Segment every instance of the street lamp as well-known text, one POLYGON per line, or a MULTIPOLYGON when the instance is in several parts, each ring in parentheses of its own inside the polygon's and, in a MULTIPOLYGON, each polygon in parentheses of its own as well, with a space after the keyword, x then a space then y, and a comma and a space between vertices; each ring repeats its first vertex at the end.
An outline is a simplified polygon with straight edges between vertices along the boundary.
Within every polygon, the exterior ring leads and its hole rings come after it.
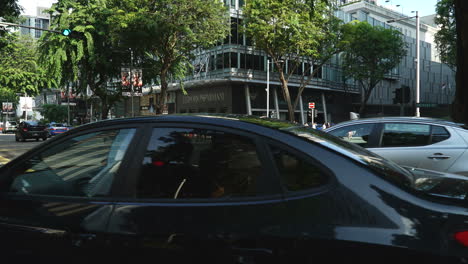
POLYGON ((402 18, 400 19, 396 19, 388 20, 387 23, 392 23, 398 21, 414 18, 416 18, 416 57, 415 61, 416 67, 416 81, 415 102, 416 106, 415 115, 416 117, 420 117, 420 110, 419 106, 420 100, 420 57, 419 32, 420 22, 419 18, 418 11, 411 11, 411 13, 415 13, 415 16, 402 18))
POLYGON ((267 80, 266 97, 267 98, 266 105, 266 116, 268 119, 269 115, 269 69, 270 61, 271 60, 267 59, 267 68, 266 66, 267 72, 267 80))

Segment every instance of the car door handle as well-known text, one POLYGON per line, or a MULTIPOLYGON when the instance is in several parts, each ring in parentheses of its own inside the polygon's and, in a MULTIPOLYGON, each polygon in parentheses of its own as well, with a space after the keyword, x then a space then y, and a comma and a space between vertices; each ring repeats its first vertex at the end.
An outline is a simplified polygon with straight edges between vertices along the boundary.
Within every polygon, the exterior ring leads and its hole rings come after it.
POLYGON ((452 157, 450 156, 444 155, 443 153, 434 153, 433 155, 428 157, 430 159, 448 159, 452 157))

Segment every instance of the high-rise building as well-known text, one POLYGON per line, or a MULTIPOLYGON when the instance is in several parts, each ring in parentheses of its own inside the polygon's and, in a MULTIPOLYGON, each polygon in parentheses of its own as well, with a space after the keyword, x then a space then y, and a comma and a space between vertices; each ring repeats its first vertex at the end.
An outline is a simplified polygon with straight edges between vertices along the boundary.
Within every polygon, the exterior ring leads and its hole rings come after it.
MULTIPOLYGON (((241 33, 243 0, 224 0, 225 4, 229 7, 231 22, 231 33, 223 42, 211 49, 198 51, 193 62, 194 72, 185 79, 184 87, 188 94, 184 95, 177 83, 169 87, 169 113, 219 112, 260 115, 266 115, 267 105, 267 95, 266 91, 268 58, 264 52, 255 48, 250 39, 241 33)), ((399 28, 408 44, 408 54, 402 61, 374 90, 369 101, 369 115, 398 115, 402 112, 410 116, 414 108, 415 70, 415 36, 416 28, 414 20, 410 18, 390 24, 385 22, 391 19, 404 18, 402 14, 379 5, 377 1, 355 1, 339 0, 338 4, 343 4, 337 15, 345 22, 356 20, 366 21, 375 26, 399 28), (393 104, 394 90, 407 85, 411 90, 409 103, 403 106, 393 104)), ((314 102, 319 115, 314 119, 319 122, 338 122, 349 118, 349 112, 357 111, 360 100, 360 88, 356 83, 344 82, 337 55, 319 70, 302 94, 299 106, 295 111, 297 121, 304 122, 308 121, 307 108, 308 102, 314 102)), ((451 103, 454 93, 454 72, 445 65, 440 63, 434 43, 434 34, 438 31, 435 26, 425 24, 421 18, 420 31, 420 44, 421 102, 442 105, 451 103)), ((287 119, 287 105, 283 99, 279 80, 273 65, 269 64, 269 89, 269 116, 287 119)), ((294 99, 300 83, 300 79, 305 67, 298 67, 297 74, 292 76, 289 81, 290 91, 294 99)), ((154 95, 148 95, 141 99, 141 109, 150 109, 150 105, 154 95)), ((141 114, 151 114, 150 111, 143 110, 141 114)), ((423 109, 422 114, 429 113, 429 109, 423 109)))
MULTIPOLYGON (((49 29, 50 23, 50 14, 43 12, 48 8, 44 7, 37 7, 36 10, 36 16, 31 16, 27 15, 21 16, 26 20, 20 24, 24 26, 25 26, 41 28, 42 29, 49 29)), ((32 38, 39 39, 45 31, 34 29, 26 28, 22 27, 20 30, 20 34, 25 35, 30 35, 32 38)))

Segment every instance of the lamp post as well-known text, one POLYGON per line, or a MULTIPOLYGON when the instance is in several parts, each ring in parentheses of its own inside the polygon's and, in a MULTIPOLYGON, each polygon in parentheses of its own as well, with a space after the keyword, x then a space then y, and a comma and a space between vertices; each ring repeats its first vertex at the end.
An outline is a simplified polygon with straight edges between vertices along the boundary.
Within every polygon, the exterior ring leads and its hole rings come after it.
POLYGON ((266 95, 267 99, 266 104, 266 116, 268 119, 269 115, 269 68, 270 60, 267 59, 267 68, 266 66, 267 72, 267 82, 266 95))
POLYGON ((415 16, 402 18, 400 19, 396 19, 388 20, 387 23, 392 23, 398 21, 414 18, 416 18, 416 57, 415 61, 416 71, 415 100, 416 107, 415 110, 415 115, 416 117, 420 117, 420 110, 419 106, 420 100, 420 53, 419 36, 419 32, 420 22, 419 18, 418 11, 413 11, 410 13, 415 13, 415 16))

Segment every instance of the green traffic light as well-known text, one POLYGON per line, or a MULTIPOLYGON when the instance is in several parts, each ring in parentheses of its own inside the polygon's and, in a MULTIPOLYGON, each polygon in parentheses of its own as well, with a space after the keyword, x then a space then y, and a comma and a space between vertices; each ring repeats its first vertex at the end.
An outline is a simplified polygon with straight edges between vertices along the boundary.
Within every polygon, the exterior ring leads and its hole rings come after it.
POLYGON ((73 31, 69 29, 65 29, 62 31, 62 35, 67 36, 69 36, 72 32, 73 31))

